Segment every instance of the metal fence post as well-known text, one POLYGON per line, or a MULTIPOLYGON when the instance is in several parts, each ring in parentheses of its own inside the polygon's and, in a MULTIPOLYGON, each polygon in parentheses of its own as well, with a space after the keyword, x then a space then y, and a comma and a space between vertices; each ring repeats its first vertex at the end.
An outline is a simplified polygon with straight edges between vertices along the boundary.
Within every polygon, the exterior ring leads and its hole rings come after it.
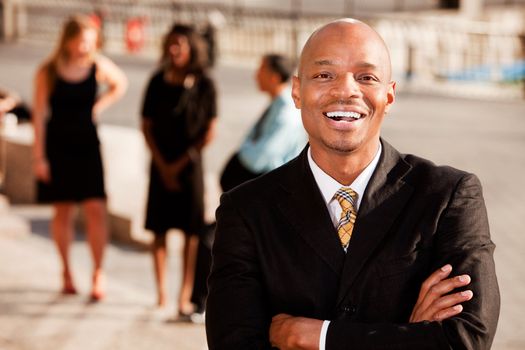
MULTIPOLYGON (((518 33, 519 40, 520 38, 521 52, 521 64, 525 64, 525 33, 523 32, 519 34, 518 33)), ((521 81, 521 87, 523 94, 523 98, 525 98, 525 72, 522 72, 521 81)))
POLYGON ((7 42, 15 40, 26 33, 27 23, 27 18, 26 9, 22 0, 0 0, 2 21, 1 36, 2 40, 7 42))
POLYGON ((2 39, 7 42, 13 40, 15 32, 14 27, 15 29, 14 23, 15 19, 14 12, 14 7, 13 0, 2 0, 0 4, 1 5, 2 23, 2 39))
POLYGON ((299 53, 300 48, 299 45, 299 30, 298 25, 300 20, 302 9, 302 0, 292 0, 291 5, 291 22, 292 28, 291 33, 292 37, 291 39, 293 51, 290 57, 294 60, 297 60, 299 53))
POLYGON ((415 48, 414 46, 410 41, 407 47, 407 60, 406 64, 407 64, 405 75, 405 81, 410 84, 411 84, 414 76, 415 52, 415 48))

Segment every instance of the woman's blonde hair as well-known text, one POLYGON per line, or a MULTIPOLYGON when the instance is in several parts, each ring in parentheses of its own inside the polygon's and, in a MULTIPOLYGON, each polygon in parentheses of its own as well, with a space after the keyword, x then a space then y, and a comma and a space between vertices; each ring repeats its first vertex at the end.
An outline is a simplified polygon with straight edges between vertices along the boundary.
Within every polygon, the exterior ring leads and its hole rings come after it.
POLYGON ((95 30, 97 34, 97 50, 102 46, 102 41, 98 24, 94 18, 86 15, 74 15, 65 22, 63 26, 62 31, 57 47, 44 66, 44 67, 47 72, 50 90, 52 90, 57 78, 57 68, 59 62, 67 62, 69 59, 69 53, 67 49, 67 44, 79 35, 85 30, 95 30))

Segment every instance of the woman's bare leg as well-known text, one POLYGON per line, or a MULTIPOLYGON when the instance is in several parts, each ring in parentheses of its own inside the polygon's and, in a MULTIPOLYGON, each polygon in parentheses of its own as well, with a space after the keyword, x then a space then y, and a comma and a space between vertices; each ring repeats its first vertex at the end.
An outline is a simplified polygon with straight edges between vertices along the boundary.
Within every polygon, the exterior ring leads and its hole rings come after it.
POLYGON ((73 229, 74 207, 74 203, 56 203, 53 205, 54 209, 54 215, 51 222, 51 228, 52 236, 58 250, 62 265, 63 271, 63 280, 62 293, 67 294, 76 294, 76 288, 75 288, 69 263, 69 250, 71 242, 73 238, 73 229))
POLYGON ((156 233, 154 239, 152 246, 152 251, 154 266, 156 284, 157 292, 157 306, 163 307, 167 304, 166 281, 167 257, 167 252, 166 233, 156 233))
POLYGON ((91 297, 96 300, 99 300, 103 298, 105 293, 105 283, 102 266, 105 248, 108 238, 107 216, 106 203, 104 199, 91 199, 85 201, 83 205, 85 212, 87 238, 91 251, 94 265, 93 272, 93 282, 92 286, 91 297))
POLYGON ((178 303, 179 313, 188 314, 193 313, 193 306, 191 302, 191 295, 192 293, 195 275, 195 270, 198 242, 198 237, 194 235, 189 236, 185 234, 183 253, 183 271, 178 303))

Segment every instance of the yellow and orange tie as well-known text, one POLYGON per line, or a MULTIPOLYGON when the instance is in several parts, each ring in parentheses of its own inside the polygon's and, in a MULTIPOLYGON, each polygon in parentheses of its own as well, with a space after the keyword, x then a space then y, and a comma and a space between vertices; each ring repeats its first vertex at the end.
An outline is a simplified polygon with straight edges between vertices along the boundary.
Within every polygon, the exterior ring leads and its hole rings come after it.
POLYGON ((341 216, 337 228, 338 233, 342 246, 345 250, 348 246, 351 238, 354 225, 356 218, 356 209, 357 193, 348 187, 342 187, 335 193, 334 197, 339 203, 342 209, 341 216))

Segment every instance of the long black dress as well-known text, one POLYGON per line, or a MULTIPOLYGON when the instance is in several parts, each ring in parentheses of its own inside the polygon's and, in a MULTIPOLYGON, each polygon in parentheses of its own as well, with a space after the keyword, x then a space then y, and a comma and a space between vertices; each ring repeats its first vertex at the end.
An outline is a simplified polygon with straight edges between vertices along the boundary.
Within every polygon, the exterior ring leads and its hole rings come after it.
POLYGON ((82 201, 88 199, 106 197, 104 185, 103 168, 97 131, 92 116, 92 111, 97 95, 96 64, 93 64, 88 76, 81 82, 69 82, 57 76, 49 101, 51 115, 47 122, 45 144, 46 156, 50 166, 51 182, 47 184, 38 183, 38 199, 42 202, 82 201))
MULTIPOLYGON (((183 154, 205 136, 212 118, 216 116, 216 93, 213 81, 208 77, 204 76, 196 80, 192 88, 186 89, 180 85, 174 85, 165 81, 162 70, 152 76, 147 88, 143 105, 142 116, 150 120, 152 125, 152 134, 154 141, 165 160, 169 162, 175 160, 183 154)), ((164 234, 169 228, 178 228, 189 234, 199 234, 204 225, 204 191, 202 162, 199 156, 188 164, 177 178, 181 186, 181 191, 169 191, 165 186, 155 165, 151 163, 149 191, 145 227, 157 234, 164 234)))

